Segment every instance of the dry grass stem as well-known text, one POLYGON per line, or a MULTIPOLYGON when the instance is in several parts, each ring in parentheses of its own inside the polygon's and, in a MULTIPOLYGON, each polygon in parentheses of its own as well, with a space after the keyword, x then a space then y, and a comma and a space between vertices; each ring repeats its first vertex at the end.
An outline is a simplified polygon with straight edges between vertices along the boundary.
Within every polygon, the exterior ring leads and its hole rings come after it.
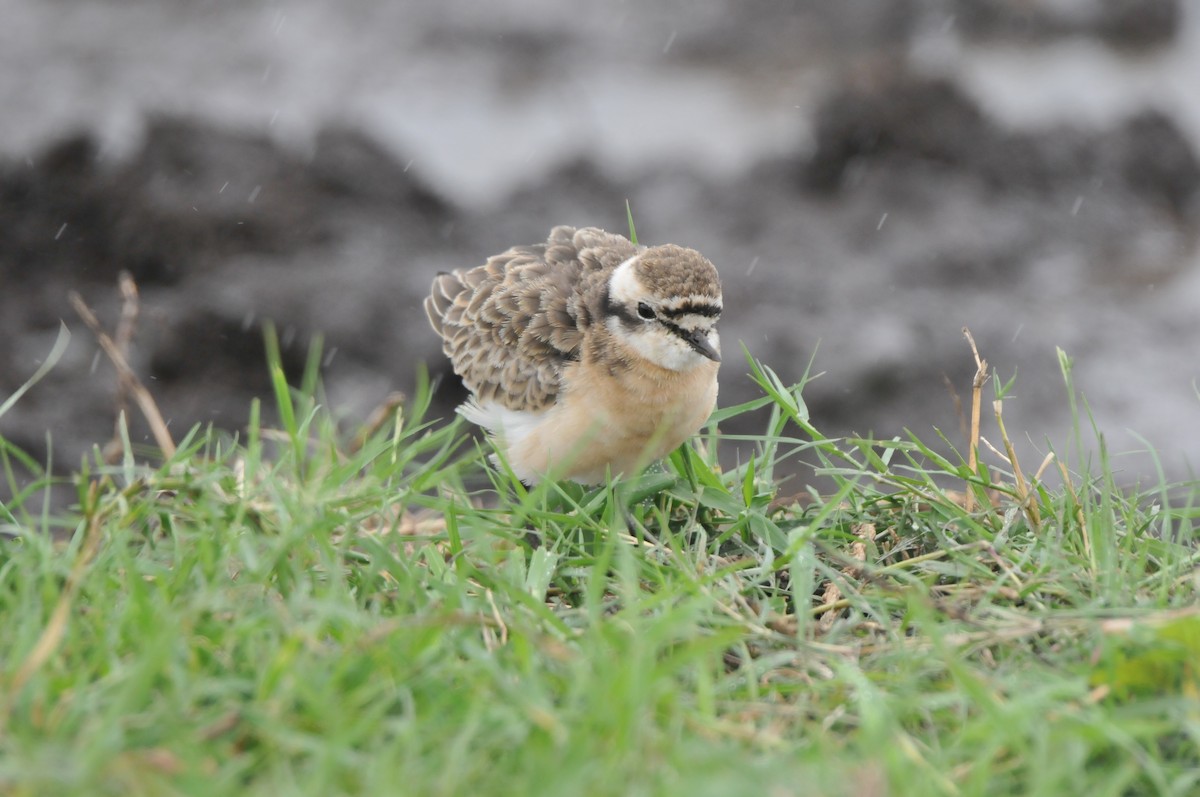
POLYGON ((1103 633, 1113 635, 1126 635, 1132 632, 1136 627, 1160 627, 1190 618, 1200 618, 1200 607, 1191 606, 1169 609, 1164 609, 1143 614, 1124 617, 1108 618, 1100 622, 1100 628, 1103 633))
POLYGON ((1012 443, 1007 433, 1003 419, 1003 400, 995 400, 993 404, 994 413, 1013 473, 1022 508, 1033 531, 1040 532, 1040 512, 1036 498, 1036 493, 1031 492, 1023 474, 1012 443))
POLYGON ((399 412, 407 398, 402 392, 393 392, 387 396, 383 402, 375 408, 349 445, 349 453, 354 454, 361 450, 362 446, 390 420, 396 418, 400 423, 399 412))
POLYGON ((1088 526, 1083 508, 1065 465, 1060 461, 1058 463, 1063 481, 1064 487, 1070 495, 1074 506, 1074 513, 1078 522, 1086 556, 1087 556, 1093 575, 1096 571, 1097 565, 1090 537, 1088 526))
MULTIPOLYGON (((118 277, 118 284, 122 299, 121 311, 114 339, 117 348, 128 362, 133 340, 135 336, 140 310, 139 293, 135 282, 128 271, 122 270, 118 277)), ((116 414, 112 439, 104 446, 103 453, 105 461, 111 464, 120 460, 124 451, 124 437, 122 433, 122 415, 127 415, 129 399, 132 389, 126 374, 118 369, 118 380, 115 400, 116 414)))
MULTIPOLYGON (((968 466, 971 473, 976 473, 978 464, 978 444, 979 438, 982 389, 988 378, 988 366, 987 361, 981 358, 974 339, 969 329, 964 326, 962 330, 969 343, 977 368, 972 383, 971 414, 968 453, 968 466)), ((974 501, 971 486, 967 484, 967 497, 964 509, 968 512, 972 512, 974 508, 974 501)))
POLYGON ((1045 457, 1033 477, 1034 481, 1041 482, 1045 471, 1056 459, 1054 452, 1050 452, 1045 457))
POLYGON ((124 354, 113 339, 105 331, 92 311, 77 292, 70 291, 69 300, 76 311, 96 337, 101 347, 116 369, 120 380, 126 380, 129 391, 133 396, 149 425, 156 442, 164 457, 169 458, 174 455, 176 448, 165 422, 152 396, 133 370, 124 354))
MULTIPOLYGON (((127 358, 135 335, 140 314, 140 299, 137 286, 130 273, 123 270, 118 277, 118 286, 122 299, 121 312, 114 338, 117 347, 127 358)), ((121 379, 119 386, 118 400, 123 401, 127 398, 128 388, 127 380, 121 379)))

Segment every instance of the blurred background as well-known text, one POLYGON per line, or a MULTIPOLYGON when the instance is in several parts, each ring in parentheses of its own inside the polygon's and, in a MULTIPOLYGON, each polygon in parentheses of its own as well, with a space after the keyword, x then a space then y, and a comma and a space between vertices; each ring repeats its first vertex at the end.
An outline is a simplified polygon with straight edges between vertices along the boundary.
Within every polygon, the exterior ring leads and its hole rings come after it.
MULTIPOLYGON (((815 423, 828 434, 932 435, 933 426, 962 444, 955 392, 966 401, 975 364, 960 329, 967 324, 1000 377, 1018 376, 1005 417, 1028 469, 1065 442, 1072 422, 1055 347, 1074 357, 1076 379, 1128 483, 1153 477, 1152 445, 1172 478, 1187 478, 1200 442, 1200 4, 1185 0, 672 0, 615 2, 407 0, 0 0, 0 398, 21 386, 49 352, 62 320, 74 332, 70 348, 55 370, 0 420, 0 434, 64 473, 112 435, 115 376, 65 297, 77 289, 112 329, 120 309, 116 275, 127 268, 140 285, 142 313, 131 357, 179 437, 197 421, 242 429, 252 396, 270 393, 260 325, 274 320, 294 372, 314 334, 325 336, 324 378, 330 401, 352 429, 392 390, 410 390, 422 361, 441 379, 436 411, 447 418, 462 396, 419 306, 437 270, 473 266, 513 244, 540 242, 556 223, 624 231, 628 198, 643 242, 695 246, 718 264, 726 287, 721 404, 754 397, 739 342, 791 382, 812 365, 821 375, 805 393, 815 423)), ((133 439, 151 442, 139 417, 133 439)))

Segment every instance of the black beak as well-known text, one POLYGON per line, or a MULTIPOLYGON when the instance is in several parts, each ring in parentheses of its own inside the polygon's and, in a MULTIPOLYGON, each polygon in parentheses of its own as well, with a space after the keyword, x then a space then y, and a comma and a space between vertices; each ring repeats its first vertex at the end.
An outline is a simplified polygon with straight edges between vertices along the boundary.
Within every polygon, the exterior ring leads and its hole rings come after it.
POLYGON ((715 362, 720 362, 721 358, 719 352, 714 348, 709 339, 705 330, 700 329, 696 329, 689 332, 683 332, 683 338, 691 348, 705 357, 715 362))

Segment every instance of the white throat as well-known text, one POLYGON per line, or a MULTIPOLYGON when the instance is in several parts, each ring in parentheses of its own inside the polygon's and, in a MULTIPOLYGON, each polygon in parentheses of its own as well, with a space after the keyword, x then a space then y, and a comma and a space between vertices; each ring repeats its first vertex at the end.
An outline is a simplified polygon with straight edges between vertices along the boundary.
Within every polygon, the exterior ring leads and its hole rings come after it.
MULTIPOLYGON (((696 351, 676 335, 669 332, 661 327, 649 326, 631 332, 622 326, 618 319, 610 318, 607 322, 608 328, 615 338, 621 341, 647 360, 660 367, 673 371, 682 372, 691 370, 711 361, 696 351)), ((708 336, 712 345, 719 350, 719 335, 714 329, 708 336)))

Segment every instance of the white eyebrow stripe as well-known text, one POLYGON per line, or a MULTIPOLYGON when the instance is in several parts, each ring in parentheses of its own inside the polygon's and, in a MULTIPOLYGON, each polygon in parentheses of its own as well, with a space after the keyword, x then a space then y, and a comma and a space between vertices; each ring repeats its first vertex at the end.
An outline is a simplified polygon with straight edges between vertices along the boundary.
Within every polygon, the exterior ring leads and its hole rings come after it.
POLYGON ((640 253, 622 262, 613 272, 609 279, 610 298, 622 303, 627 303, 646 294, 646 291, 634 272, 633 265, 640 253))
POLYGON ((709 316, 698 314, 690 313, 682 316, 667 319, 667 322, 672 325, 689 330, 700 328, 710 328, 714 326, 717 319, 709 316))

